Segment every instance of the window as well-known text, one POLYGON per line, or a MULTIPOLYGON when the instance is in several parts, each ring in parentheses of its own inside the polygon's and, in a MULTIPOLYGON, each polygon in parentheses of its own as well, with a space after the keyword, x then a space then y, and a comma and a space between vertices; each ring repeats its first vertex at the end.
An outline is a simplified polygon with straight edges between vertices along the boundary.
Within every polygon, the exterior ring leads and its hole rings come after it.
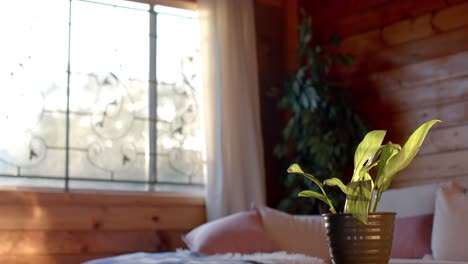
POLYGON ((204 136, 201 129, 199 43, 198 17, 195 11, 117 0, 112 1, 60 0, 31 0, 27 1, 5 1, 0 4, 0 31, 2 35, 0 73, 0 185, 43 186, 65 188, 149 190, 202 190, 204 183, 204 136))

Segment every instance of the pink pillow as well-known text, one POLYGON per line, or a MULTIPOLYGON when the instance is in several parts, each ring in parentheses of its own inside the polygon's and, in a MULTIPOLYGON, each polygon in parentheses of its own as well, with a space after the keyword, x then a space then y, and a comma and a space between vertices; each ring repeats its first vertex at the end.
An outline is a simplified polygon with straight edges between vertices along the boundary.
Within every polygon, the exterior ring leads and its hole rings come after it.
POLYGON ((435 260, 441 260, 460 261, 464 263, 468 263, 468 230, 467 226, 468 220, 468 194, 461 186, 454 182, 451 185, 442 187, 437 191, 435 206, 434 221, 431 244, 433 256, 435 260))
POLYGON ((277 244, 281 250, 290 253, 297 253, 321 258, 330 263, 330 256, 328 247, 326 231, 323 220, 323 217, 319 215, 292 215, 264 206, 259 206, 258 208, 266 231, 277 244))
POLYGON ((256 209, 248 212, 241 212, 206 223, 194 229, 182 238, 190 250, 206 254, 239 253, 272 252, 278 250, 278 246, 273 242, 264 230, 260 217, 256 209))
POLYGON ((433 214, 427 214, 423 215, 401 218, 397 218, 395 222, 393 244, 391 256, 393 258, 403 258, 408 259, 421 258, 427 254, 431 254, 431 238, 433 222, 433 214))

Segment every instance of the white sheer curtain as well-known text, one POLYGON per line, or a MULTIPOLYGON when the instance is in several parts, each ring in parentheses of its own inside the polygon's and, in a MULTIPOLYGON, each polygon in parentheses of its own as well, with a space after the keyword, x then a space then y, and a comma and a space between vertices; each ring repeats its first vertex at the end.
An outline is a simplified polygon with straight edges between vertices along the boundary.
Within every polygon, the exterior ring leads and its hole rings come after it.
POLYGON ((208 221, 239 211, 248 209, 252 203, 259 204, 265 204, 265 193, 263 147, 261 133, 260 109, 255 34, 253 0, 198 0, 201 25, 201 51, 203 67, 204 104, 205 108, 205 124, 207 140, 207 166, 208 182, 206 198, 207 214, 208 221))

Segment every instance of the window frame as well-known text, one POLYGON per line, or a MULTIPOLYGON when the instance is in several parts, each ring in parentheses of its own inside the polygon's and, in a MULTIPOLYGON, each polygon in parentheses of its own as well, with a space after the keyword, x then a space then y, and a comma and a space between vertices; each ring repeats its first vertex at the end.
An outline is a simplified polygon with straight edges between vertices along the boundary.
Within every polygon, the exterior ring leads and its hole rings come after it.
POLYGON ((142 3, 147 4, 152 8, 157 5, 162 5, 170 7, 185 9, 190 10, 196 10, 198 7, 196 0, 124 0, 126 1, 142 3))
MULTIPOLYGON (((70 178, 69 166, 70 144, 70 77, 72 74, 70 67, 70 60, 68 59, 66 74, 67 74, 67 84, 66 91, 67 97, 65 118, 66 122, 65 145, 65 176, 58 178, 47 176, 30 176, 26 175, 21 177, 25 178, 40 179, 51 179, 64 182, 64 188, 54 187, 37 187, 24 185, 18 186, 2 186, 0 190, 31 191, 41 192, 42 191, 86 193, 103 194, 126 193, 124 194, 136 195, 147 194, 153 196, 158 196, 157 193, 162 193, 162 196, 168 195, 176 197, 200 197, 201 192, 167 191, 163 191, 157 190, 157 183, 190 186, 204 186, 207 184, 187 183, 180 183, 176 182, 172 183, 162 182, 158 182, 157 177, 157 111, 157 107, 149 107, 149 138, 154 138, 148 142, 150 150, 148 154, 149 158, 148 173, 147 181, 130 181, 120 180, 114 182, 121 183, 136 183, 148 186, 145 190, 140 191, 121 189, 106 189, 70 188, 70 180, 81 181, 100 182, 101 180, 94 179, 70 178)), ((197 3, 193 0, 123 0, 125 1, 141 3, 149 5, 148 9, 149 15, 149 44, 150 54, 149 63, 148 94, 149 106, 157 106, 157 71, 156 67, 157 59, 157 18, 158 12, 155 11, 155 6, 160 5, 190 10, 197 10, 197 3)), ((70 51, 72 28, 71 23, 72 1, 80 1, 108 5, 105 3, 101 3, 91 0, 70 0, 69 11, 68 52, 70 51)), ((114 181, 108 180, 102 180, 102 182, 112 183, 114 181)))

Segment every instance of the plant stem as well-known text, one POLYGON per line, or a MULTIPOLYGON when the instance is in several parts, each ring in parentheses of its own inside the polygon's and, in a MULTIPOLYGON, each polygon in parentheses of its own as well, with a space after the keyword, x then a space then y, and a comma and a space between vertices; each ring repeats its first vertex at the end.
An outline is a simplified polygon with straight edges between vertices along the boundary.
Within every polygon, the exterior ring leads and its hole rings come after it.
POLYGON ((330 211, 335 214, 337 213, 334 207, 332 202, 328 197, 324 189, 320 186, 319 186, 322 191, 322 192, 327 199, 330 207, 330 211))
POLYGON ((378 190, 375 196, 373 207, 371 212, 374 212, 372 213, 376 212, 378 203, 380 202, 381 194, 383 194, 379 191, 381 190, 378 190))
POLYGON ((368 213, 372 211, 369 210, 371 209, 372 197, 374 193, 375 189, 375 185, 373 184, 372 183, 371 196, 367 207, 367 211, 368 213))

